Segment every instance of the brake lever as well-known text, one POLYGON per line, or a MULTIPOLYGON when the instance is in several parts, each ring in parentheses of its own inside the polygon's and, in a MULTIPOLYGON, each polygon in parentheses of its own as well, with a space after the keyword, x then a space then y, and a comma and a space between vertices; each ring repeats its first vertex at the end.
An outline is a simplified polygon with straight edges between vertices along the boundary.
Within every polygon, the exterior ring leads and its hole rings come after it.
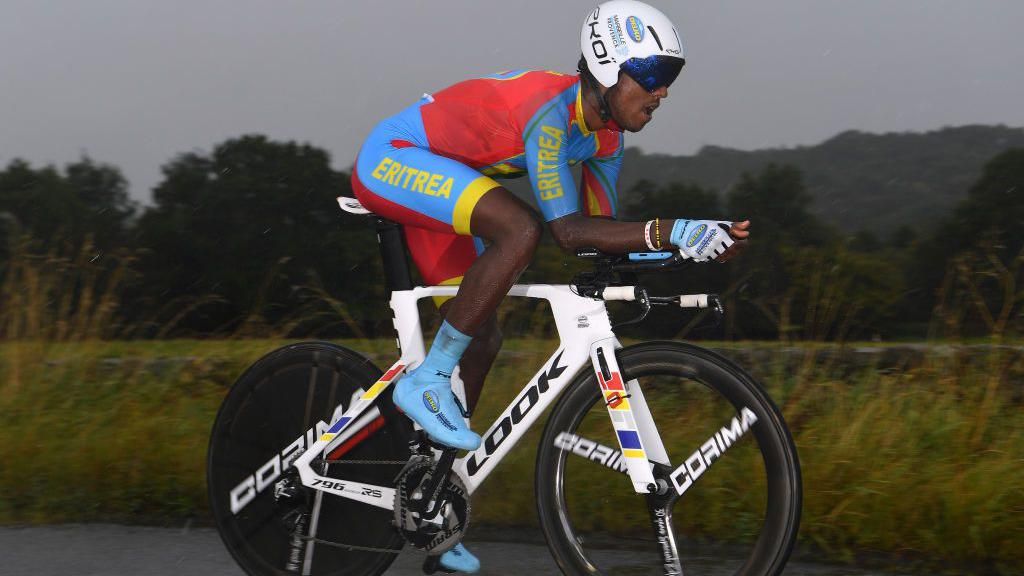
POLYGON ((613 329, 616 329, 620 327, 639 323, 646 319, 651 309, 651 301, 647 293, 646 289, 637 286, 636 291, 636 301, 642 306, 642 311, 640 315, 630 320, 624 321, 613 325, 613 329))

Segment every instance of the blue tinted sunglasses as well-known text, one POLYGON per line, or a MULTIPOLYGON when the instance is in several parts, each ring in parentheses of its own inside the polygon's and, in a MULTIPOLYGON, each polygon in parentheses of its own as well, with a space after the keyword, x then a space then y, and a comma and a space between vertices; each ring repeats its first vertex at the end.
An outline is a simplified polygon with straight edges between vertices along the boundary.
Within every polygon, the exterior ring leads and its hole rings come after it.
POLYGON ((653 55, 645 58, 632 58, 621 64, 620 69, 628 75, 648 92, 652 92, 661 87, 669 87, 677 77, 685 63, 682 58, 659 55, 653 55))

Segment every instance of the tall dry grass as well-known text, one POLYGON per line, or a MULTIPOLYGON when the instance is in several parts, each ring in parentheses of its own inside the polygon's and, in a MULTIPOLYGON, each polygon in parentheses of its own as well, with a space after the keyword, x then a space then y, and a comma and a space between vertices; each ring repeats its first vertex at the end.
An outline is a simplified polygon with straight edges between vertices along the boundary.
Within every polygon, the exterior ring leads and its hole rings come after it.
MULTIPOLYGON (((328 310, 344 323, 357 328, 341 302, 330 299, 325 290, 312 286, 308 305, 295 312, 284 325, 267 327, 255 309, 227 341, 131 340, 139 327, 121 323, 119 311, 134 260, 130 254, 101 254, 90 244, 41 252, 28 237, 12 244, 8 261, 0 263, 0 463, 0 522, 55 522, 99 520, 137 522, 205 515, 205 449, 210 427, 228 385, 256 357, 284 343, 281 339, 294 327, 328 310), (272 340, 256 340, 259 334, 272 340)), ((157 336, 167 335, 181 318, 214 298, 206 296, 189 302, 177 301, 158 314, 166 319, 157 336)))
POLYGON ((1024 550, 1018 545, 1024 535, 1024 417, 1020 393, 1024 383, 1024 366, 1019 349, 1012 354, 992 347, 985 358, 966 358, 953 355, 933 355, 924 366, 905 373, 881 374, 868 370, 849 378, 835 378, 826 374, 802 375, 784 406, 801 454, 805 481, 805 517, 802 536, 831 554, 848 559, 876 551, 899 555, 918 561, 937 560, 964 565, 1020 566, 1024 561, 1024 550))

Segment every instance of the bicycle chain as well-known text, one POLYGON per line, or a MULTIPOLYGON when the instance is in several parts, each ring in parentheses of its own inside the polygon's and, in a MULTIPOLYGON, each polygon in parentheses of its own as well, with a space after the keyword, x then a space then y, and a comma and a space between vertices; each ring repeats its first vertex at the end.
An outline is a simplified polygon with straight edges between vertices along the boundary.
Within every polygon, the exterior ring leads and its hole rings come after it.
POLYGON ((321 539, 313 537, 305 536, 306 537, 301 537, 303 541, 351 550, 355 551, 374 552, 397 554, 401 553, 403 549, 384 548, 380 548, 356 545, 349 544, 321 539))
POLYGON ((399 465, 404 466, 410 461, 406 460, 332 460, 324 460, 323 462, 330 466, 333 465, 353 464, 368 465, 399 465))

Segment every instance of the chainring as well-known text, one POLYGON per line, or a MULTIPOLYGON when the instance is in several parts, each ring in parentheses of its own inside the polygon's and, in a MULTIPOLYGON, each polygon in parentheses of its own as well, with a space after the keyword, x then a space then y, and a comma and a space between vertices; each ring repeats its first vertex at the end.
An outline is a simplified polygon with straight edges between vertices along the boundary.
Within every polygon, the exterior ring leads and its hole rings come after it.
POLYGON ((447 482, 440 487, 439 495, 445 502, 437 516, 438 523, 425 520, 410 507, 422 502, 424 496, 422 491, 428 483, 436 462, 428 457, 413 457, 396 479, 394 510, 394 523, 403 538, 411 545, 432 555, 440 554, 449 550, 461 541, 468 527, 471 508, 466 487, 460 477, 454 472, 450 473, 447 482))

